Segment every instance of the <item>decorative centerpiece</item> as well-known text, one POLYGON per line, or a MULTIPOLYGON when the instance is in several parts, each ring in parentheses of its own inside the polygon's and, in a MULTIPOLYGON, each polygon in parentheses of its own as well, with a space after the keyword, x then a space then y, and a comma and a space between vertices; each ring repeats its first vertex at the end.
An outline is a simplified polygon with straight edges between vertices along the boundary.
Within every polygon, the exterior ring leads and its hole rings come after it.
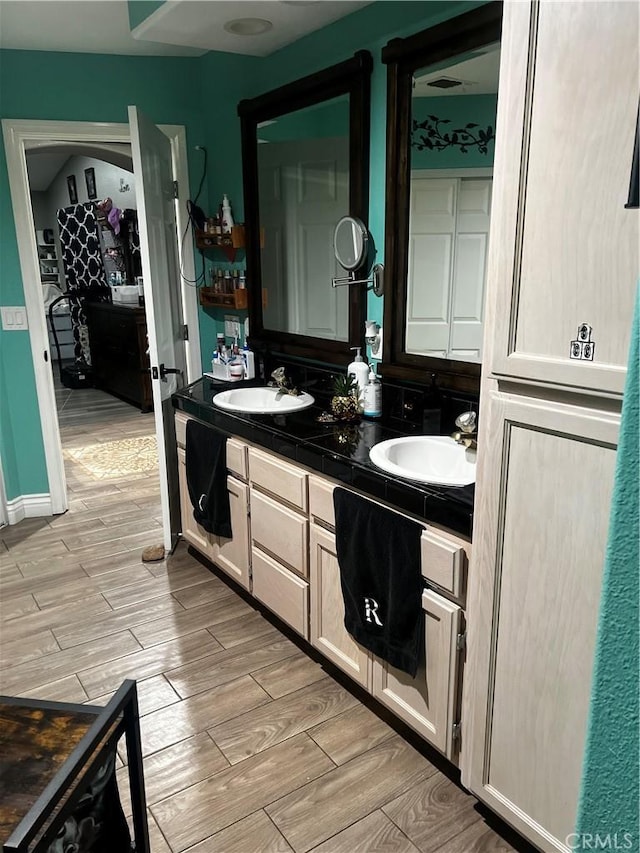
POLYGON ((337 421, 348 422, 354 422, 359 420, 362 412, 359 397, 359 389, 357 383, 352 375, 344 376, 336 376, 334 387, 334 395, 331 400, 331 412, 337 421))

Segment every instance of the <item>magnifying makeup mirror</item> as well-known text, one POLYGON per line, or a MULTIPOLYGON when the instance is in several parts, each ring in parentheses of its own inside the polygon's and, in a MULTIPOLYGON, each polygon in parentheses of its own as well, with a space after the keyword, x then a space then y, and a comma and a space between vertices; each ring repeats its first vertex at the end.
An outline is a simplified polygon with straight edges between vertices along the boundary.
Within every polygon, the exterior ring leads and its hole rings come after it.
POLYGON ((364 284, 370 285, 376 295, 381 296, 383 292, 383 265, 375 264, 371 271, 371 278, 356 279, 355 271, 362 268, 366 263, 365 275, 369 269, 369 264, 366 264, 369 253, 369 243, 370 239, 368 229, 360 219, 350 216, 344 216, 338 222, 334 231, 334 252, 336 260, 349 273, 345 278, 332 278, 332 286, 336 287, 345 285, 364 284))
POLYGON ((336 259, 343 268, 350 272, 354 271, 362 265, 367 255, 369 237, 367 229, 360 219, 346 215, 340 219, 334 230, 334 251, 336 259))

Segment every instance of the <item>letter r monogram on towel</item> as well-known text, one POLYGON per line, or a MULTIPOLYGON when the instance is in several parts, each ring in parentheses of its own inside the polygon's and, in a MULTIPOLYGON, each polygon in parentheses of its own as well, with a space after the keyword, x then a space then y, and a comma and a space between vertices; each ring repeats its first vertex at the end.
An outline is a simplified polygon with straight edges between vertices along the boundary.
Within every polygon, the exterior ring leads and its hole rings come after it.
POLYGON ((365 608, 365 620, 370 623, 375 622, 380 627, 384 627, 378 616, 377 611, 379 606, 376 600, 372 598, 364 598, 365 608))

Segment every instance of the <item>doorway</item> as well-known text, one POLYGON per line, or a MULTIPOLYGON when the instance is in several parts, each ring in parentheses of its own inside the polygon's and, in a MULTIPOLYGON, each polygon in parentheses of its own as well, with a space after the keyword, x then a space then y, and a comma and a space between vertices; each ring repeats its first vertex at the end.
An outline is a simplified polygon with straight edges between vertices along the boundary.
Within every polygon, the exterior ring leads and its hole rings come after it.
POLYGON ((49 340, 49 346, 69 506, 73 508, 100 495, 113 494, 115 501, 121 484, 129 489, 133 478, 138 486, 158 492, 158 458, 154 419, 151 410, 151 381, 142 371, 150 366, 146 350, 146 321, 144 308, 139 305, 135 276, 142 276, 137 217, 136 191, 130 146, 81 146, 75 145, 29 148, 26 157, 49 340))
MULTIPOLYGON (((129 125, 71 122, 47 122, 2 120, 13 208, 36 383, 36 387, 50 492, 50 505, 43 509, 43 514, 57 514, 67 510, 67 494, 59 423, 56 409, 55 388, 49 364, 50 353, 39 272, 39 262, 26 163, 26 149, 69 144, 129 144, 131 140, 129 125)), ((183 187, 184 196, 175 203, 177 255, 181 273, 180 278, 179 297, 185 324, 194 331, 185 342, 186 382, 192 381, 202 374, 198 334, 198 318, 197 293, 187 282, 194 279, 193 256, 189 250, 185 253, 177 235, 185 233, 187 224, 186 199, 188 195, 188 178, 185 129, 180 126, 162 126, 160 130, 168 139, 170 144, 173 176, 178 188, 183 187)))

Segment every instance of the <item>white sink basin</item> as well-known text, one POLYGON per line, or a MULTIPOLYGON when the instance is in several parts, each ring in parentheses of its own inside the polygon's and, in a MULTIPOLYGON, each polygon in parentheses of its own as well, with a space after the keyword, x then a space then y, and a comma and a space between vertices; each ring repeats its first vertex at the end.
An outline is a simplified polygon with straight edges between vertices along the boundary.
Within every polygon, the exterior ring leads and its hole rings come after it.
POLYGON ((311 406, 315 402, 313 396, 303 392, 298 396, 283 394, 276 388, 271 387, 234 388, 218 393, 213 398, 214 405, 226 411, 238 412, 250 414, 286 414, 303 410, 311 406))
POLYGON ((475 483, 476 461, 476 451, 464 447, 448 436, 413 436, 387 440, 373 446, 369 454, 372 463, 386 472, 414 481, 439 485, 462 486, 475 483))

